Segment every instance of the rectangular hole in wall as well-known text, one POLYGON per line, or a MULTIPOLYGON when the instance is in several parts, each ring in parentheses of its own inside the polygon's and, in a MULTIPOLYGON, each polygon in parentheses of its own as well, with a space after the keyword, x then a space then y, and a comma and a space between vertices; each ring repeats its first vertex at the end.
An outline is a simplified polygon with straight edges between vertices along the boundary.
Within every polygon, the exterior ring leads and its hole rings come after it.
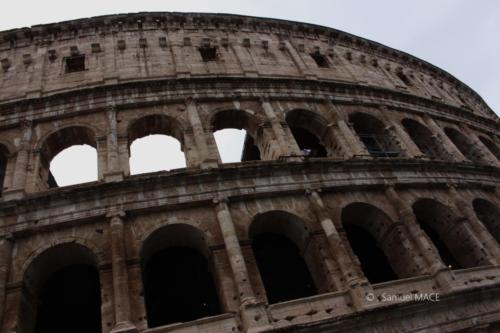
POLYGON ((212 47, 206 46, 208 47, 201 47, 200 46, 199 51, 204 62, 215 61, 217 60, 217 52, 216 47, 212 47))
POLYGON ((324 68, 328 68, 329 66, 329 64, 327 58, 322 54, 318 52, 315 52, 310 54, 318 66, 319 67, 324 68))
POLYGON ((86 70, 85 69, 85 56, 83 55, 76 55, 78 56, 74 56, 65 58, 65 65, 66 73, 78 72, 86 70))

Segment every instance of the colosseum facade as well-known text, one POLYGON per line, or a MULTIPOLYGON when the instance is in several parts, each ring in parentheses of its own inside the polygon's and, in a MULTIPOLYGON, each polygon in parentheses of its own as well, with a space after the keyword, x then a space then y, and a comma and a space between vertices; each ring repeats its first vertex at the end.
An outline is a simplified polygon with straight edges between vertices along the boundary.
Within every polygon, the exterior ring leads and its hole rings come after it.
POLYGON ((404 52, 331 28, 287 21, 222 14, 142 13, 91 18, 0 32, 0 172, 2 183, 0 207, 0 333, 86 332, 202 333, 267 332, 500 332, 500 134, 497 116, 473 90, 443 70, 404 52), (151 134, 165 134, 179 140, 188 167, 169 171, 131 175, 129 165, 131 142, 151 134), (97 149, 98 181, 57 188, 49 169, 51 160, 62 150, 85 143, 97 149), (213 133, 226 128, 245 129, 246 135, 241 163, 222 163, 213 133))

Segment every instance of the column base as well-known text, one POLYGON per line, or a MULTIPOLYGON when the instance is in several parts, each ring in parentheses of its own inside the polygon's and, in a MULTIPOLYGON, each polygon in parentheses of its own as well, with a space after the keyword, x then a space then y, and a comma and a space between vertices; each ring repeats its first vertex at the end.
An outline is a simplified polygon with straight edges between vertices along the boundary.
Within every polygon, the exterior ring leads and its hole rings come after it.
POLYGON ((109 332, 111 333, 137 333, 139 332, 135 325, 129 322, 122 322, 117 324, 116 324, 114 328, 109 332))
POLYGON ((16 200, 21 199, 26 195, 26 193, 24 189, 10 189, 12 190, 7 190, 2 193, 2 197, 4 201, 12 200, 16 200))
POLYGON ((200 164, 201 169, 217 168, 219 167, 219 163, 217 160, 213 159, 207 159, 203 161, 200 164))
POLYGON ((116 171, 114 172, 109 172, 105 174, 104 175, 104 181, 107 182, 118 182, 123 180, 124 179, 124 175, 123 171, 116 171))
POLYGON ((365 310, 379 306, 379 301, 375 294, 373 289, 370 284, 366 281, 361 282, 350 285, 348 291, 350 296, 353 303, 354 308, 359 311, 365 310))
POLYGON ((273 328, 273 327, 270 323, 264 302, 257 303, 249 304, 242 307, 240 311, 240 315, 242 320, 245 333, 255 333, 264 332, 269 330, 273 328))
POLYGON ((438 285, 439 285, 440 291, 445 292, 450 292, 456 289, 457 289, 457 287, 454 282, 455 278, 454 279, 454 274, 452 270, 448 268, 443 268, 434 272, 433 276, 438 285))

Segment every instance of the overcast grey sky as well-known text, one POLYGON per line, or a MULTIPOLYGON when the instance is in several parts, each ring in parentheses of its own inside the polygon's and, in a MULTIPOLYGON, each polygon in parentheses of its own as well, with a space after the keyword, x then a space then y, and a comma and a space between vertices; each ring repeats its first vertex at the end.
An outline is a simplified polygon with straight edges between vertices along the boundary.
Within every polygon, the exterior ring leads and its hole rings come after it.
POLYGON ((167 1, 151 0, 106 0, 56 1, 46 0, 44 1, 9 1, 4 4, 0 13, 0 30, 4 30, 98 15, 147 11, 218 12, 277 18, 312 23, 331 27, 370 39, 411 54, 429 62, 449 72, 478 92, 495 112, 500 113, 500 0, 422 0, 418 1, 390 0, 305 0, 301 1, 255 0, 251 1, 223 0, 198 1, 190 0, 171 0, 167 1))

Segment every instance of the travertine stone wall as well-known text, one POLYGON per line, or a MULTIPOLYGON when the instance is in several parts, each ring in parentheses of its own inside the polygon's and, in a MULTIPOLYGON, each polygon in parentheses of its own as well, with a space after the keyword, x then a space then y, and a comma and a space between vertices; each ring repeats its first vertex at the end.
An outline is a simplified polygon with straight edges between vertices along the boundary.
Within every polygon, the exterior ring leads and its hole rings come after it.
POLYGON ((93 18, 0 32, 0 152, 5 170, 0 201, 0 333, 33 333, 38 290, 49 275, 64 265, 82 263, 96 267, 100 278, 102 332, 343 332, 379 330, 386 332, 495 332, 500 330, 500 238, 500 171, 498 118, 476 93, 449 74, 410 55, 334 29, 293 22, 228 15, 161 13, 144 13, 93 18), (157 232, 177 245, 193 246, 208 259, 222 310, 220 315, 158 328, 148 328, 142 272, 146 254, 159 246, 157 232), (318 290, 318 295, 270 305, 252 246, 251 226, 263 215, 287 217, 291 222, 274 228, 296 244, 318 290), (133 140, 151 134, 166 134, 179 140, 186 158, 187 168, 151 174, 129 175, 129 148, 133 140), (67 187, 48 189, 49 161, 61 151, 74 144, 88 144, 96 148, 98 159, 98 181, 67 187), (350 223, 361 226, 374 238, 398 278, 381 283, 370 283, 343 227, 350 223), (244 128, 260 152, 260 160, 223 165, 212 133, 223 128, 244 128), (448 267, 421 223, 431 223, 465 268, 448 267), (441 302, 383 302, 383 294, 437 293, 441 294, 441 302), (326 156, 312 156, 301 146, 303 138, 293 135, 297 127, 311 134, 324 148, 326 156), (84 56, 84 70, 66 72, 66 57, 84 56), (215 47, 216 59, 205 62, 198 50, 203 47, 215 47), (386 148, 382 157, 367 141, 367 136, 386 148), (320 55, 328 67, 314 60, 320 55))

